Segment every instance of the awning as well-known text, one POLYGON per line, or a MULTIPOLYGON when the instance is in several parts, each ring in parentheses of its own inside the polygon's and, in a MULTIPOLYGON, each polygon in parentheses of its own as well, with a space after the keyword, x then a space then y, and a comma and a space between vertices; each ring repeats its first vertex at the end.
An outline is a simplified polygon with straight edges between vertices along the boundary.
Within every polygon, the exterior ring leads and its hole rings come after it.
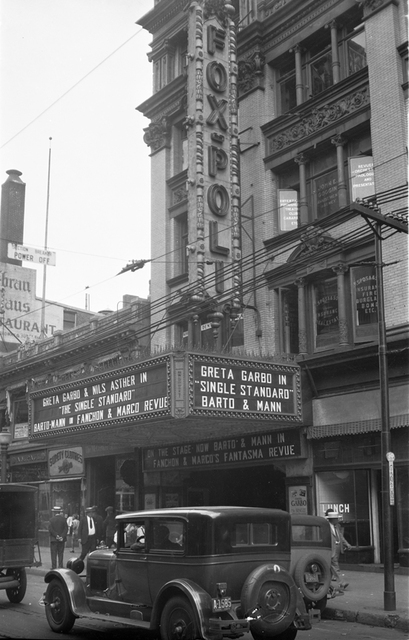
MULTIPOLYGON (((307 428, 307 439, 318 439, 327 437, 349 435, 353 435, 374 432, 380 432, 382 429, 382 422, 380 418, 375 419, 363 420, 348 422, 311 426, 307 428)), ((409 414, 390 416, 390 429, 409 426, 409 414)))

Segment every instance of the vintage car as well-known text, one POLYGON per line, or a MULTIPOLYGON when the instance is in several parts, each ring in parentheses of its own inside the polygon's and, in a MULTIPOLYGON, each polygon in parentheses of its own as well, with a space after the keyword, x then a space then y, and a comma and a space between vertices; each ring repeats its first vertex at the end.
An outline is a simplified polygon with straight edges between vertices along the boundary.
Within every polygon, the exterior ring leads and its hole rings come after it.
POLYGON ((323 611, 326 605, 331 582, 331 557, 332 553, 331 542, 331 532, 329 523, 324 517, 309 515, 301 515, 291 514, 291 559, 290 572, 296 584, 302 592, 307 609, 314 608, 323 611))
POLYGON ((255 639, 270 638, 294 640, 298 629, 311 629, 302 595, 290 574, 290 516, 287 512, 273 509, 236 507, 194 507, 162 509, 117 515, 117 546, 116 550, 98 549, 88 556, 85 576, 78 575, 84 568, 82 561, 68 561, 69 568, 49 571, 44 578, 48 585, 44 598, 46 617, 52 630, 65 633, 72 628, 76 618, 90 618, 124 623, 141 629, 152 630, 164 640, 183 639, 187 640, 237 638, 250 630, 255 639))
POLYGON ((29 485, 14 483, 0 483, 0 589, 5 589, 9 602, 16 603, 21 602, 26 592, 27 582, 26 567, 41 566, 40 549, 38 543, 38 532, 36 518, 36 510, 37 488, 29 485))

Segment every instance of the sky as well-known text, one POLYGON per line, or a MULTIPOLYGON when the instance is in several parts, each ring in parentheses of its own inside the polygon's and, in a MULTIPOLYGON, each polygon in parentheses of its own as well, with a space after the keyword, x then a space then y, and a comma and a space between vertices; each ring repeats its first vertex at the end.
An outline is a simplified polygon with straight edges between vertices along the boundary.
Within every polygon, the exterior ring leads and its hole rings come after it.
MULTIPOLYGON (((46 299, 80 308, 87 306, 93 312, 122 309, 123 294, 146 298, 149 294, 150 262, 141 270, 117 275, 131 260, 150 260, 150 150, 143 140, 143 130, 150 122, 135 108, 152 96, 152 69, 147 57, 152 36, 135 22, 153 8, 154 0, 0 0, 0 183, 4 184, 9 169, 22 171, 21 179, 26 183, 24 245, 34 248, 47 249, 56 253, 56 265, 46 269, 46 299)), ((43 292, 43 265, 34 265, 37 272, 37 294, 41 299, 43 292)))

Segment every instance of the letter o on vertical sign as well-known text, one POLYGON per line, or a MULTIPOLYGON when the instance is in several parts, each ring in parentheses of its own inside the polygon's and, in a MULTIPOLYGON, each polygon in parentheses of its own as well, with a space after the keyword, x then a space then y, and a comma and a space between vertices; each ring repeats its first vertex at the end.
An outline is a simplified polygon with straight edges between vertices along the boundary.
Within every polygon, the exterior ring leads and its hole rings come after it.
POLYGON ((228 82, 228 78, 226 70, 224 66, 219 62, 213 61, 207 65, 206 71, 206 75, 207 81, 210 87, 216 92, 221 93, 226 91, 227 86, 228 82))
POLYGON ((223 217, 226 216, 229 210, 229 206, 230 202, 228 193, 226 189, 223 185, 214 184, 209 187, 207 194, 207 199, 209 207, 212 213, 219 217, 223 217))

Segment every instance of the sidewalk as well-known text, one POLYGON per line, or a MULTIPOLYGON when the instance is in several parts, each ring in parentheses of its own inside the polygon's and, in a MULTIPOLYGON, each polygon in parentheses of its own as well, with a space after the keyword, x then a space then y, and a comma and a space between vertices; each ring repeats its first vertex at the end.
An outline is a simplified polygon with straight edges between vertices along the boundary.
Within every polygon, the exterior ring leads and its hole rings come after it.
MULTIPOLYGON (((380 627, 394 628, 409 633, 409 569, 396 567, 394 575, 394 581, 396 597, 396 610, 391 612, 384 611, 384 578, 383 567, 376 565, 348 565, 346 569, 341 568, 344 582, 350 583, 344 595, 328 600, 327 606, 322 615, 323 618, 358 623, 380 627)), ((28 574, 40 575, 44 576, 51 567, 50 552, 49 547, 40 547, 42 566, 27 569, 28 574)), ((66 547, 64 555, 64 567, 69 559, 79 557, 79 549, 73 554, 66 547)))

